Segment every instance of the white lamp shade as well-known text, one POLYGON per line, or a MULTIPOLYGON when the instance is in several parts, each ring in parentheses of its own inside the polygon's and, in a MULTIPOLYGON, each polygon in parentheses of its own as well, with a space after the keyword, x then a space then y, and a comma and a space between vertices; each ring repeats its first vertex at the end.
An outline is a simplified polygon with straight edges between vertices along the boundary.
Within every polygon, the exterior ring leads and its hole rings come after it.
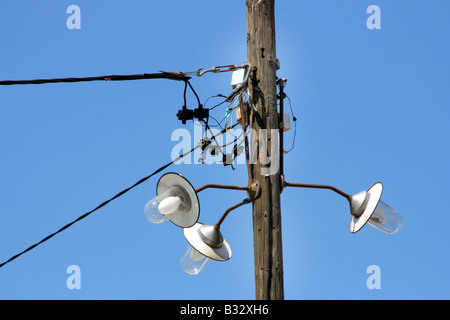
POLYGON ((367 194, 363 193, 357 194, 356 196, 361 194, 365 194, 365 200, 361 201, 361 205, 365 205, 363 212, 357 216, 353 215, 350 224, 350 232, 355 233, 359 231, 369 220, 376 209, 381 197, 383 186, 381 182, 378 182, 371 187, 367 192, 367 194))
POLYGON ((145 215, 152 223, 160 223, 169 220, 176 225, 183 228, 191 227, 196 223, 199 217, 200 209, 199 200, 194 188, 187 179, 176 173, 167 173, 161 177, 157 184, 156 197, 150 200, 145 207, 145 215))
POLYGON ((231 258, 232 254, 231 248, 227 241, 223 238, 218 227, 216 226, 205 225, 201 223, 196 223, 195 225, 189 228, 184 228, 183 232, 186 239, 193 248, 203 255, 211 259, 219 261, 225 261, 231 258))

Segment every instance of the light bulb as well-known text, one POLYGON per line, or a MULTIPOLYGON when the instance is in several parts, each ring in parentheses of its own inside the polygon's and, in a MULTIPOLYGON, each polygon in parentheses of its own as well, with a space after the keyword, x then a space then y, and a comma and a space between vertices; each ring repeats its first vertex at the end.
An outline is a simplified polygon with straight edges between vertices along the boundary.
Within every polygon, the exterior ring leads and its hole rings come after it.
POLYGON ((367 223, 373 227, 379 230, 388 234, 393 234, 397 232, 402 228, 403 224, 403 220, 401 215, 395 210, 380 200, 375 211, 370 218, 367 223))
POLYGON ((145 215, 150 222, 155 223, 162 223, 188 211, 190 207, 190 201, 186 201, 186 197, 182 189, 177 187, 172 187, 162 194, 152 199, 146 204, 145 209, 145 215))
POLYGON ((210 259, 198 251, 190 245, 189 245, 182 256, 180 263, 183 270, 188 274, 195 275, 199 273, 203 270, 210 260, 210 259))
POLYGON ((171 196, 164 199, 159 203, 158 207, 158 211, 164 215, 168 215, 172 213, 177 209, 178 209, 182 201, 179 197, 173 196, 171 196))

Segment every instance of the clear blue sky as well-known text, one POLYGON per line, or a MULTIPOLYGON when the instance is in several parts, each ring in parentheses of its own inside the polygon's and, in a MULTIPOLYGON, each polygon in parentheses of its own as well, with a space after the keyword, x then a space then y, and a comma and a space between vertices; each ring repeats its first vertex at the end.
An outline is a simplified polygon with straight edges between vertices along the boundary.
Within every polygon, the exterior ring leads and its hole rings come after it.
MULTIPOLYGON (((353 195, 380 180, 384 184, 383 200, 403 214, 404 228, 396 235, 386 235, 368 226, 355 235, 349 232, 350 217, 347 200, 327 190, 286 189, 282 194, 282 217, 285 299, 450 299, 448 186, 449 178, 449 2, 444 0, 417 1, 351 0, 285 1, 276 2, 277 55, 281 65, 277 75, 288 79, 286 90, 298 121, 295 148, 284 158, 287 181, 333 185, 353 195), (381 30, 368 30, 366 7, 374 4, 381 8, 381 30), (366 285, 370 265, 378 265, 381 271, 381 289, 369 290, 366 285)), ((0 87, 0 209, 0 262, 28 247, 170 161, 172 131, 182 127, 194 132, 194 124, 181 125, 175 114, 182 105, 183 83, 166 80, 145 80, 141 81, 5 86, 0 87)), ((246 62, 245 1, 104 1, 41 1, 6 1, 0 12, 0 80, 70 77, 194 70, 246 62), (67 9, 73 3, 81 8, 81 30, 66 28, 67 9)), ((0 269, 0 299, 254 299, 254 286, 251 206, 242 207, 231 213, 220 229, 234 251, 228 262, 211 262, 199 276, 186 275, 178 263, 187 244, 180 229, 169 223, 154 226, 144 217, 144 206, 154 195, 159 175, 0 269), (66 283, 69 265, 79 265, 81 272, 81 289, 68 290, 66 283)), ((209 183, 247 185, 246 165, 234 166, 186 164, 168 168, 185 176, 196 187, 209 183)), ((213 224, 229 206, 240 201, 246 195, 238 191, 206 190, 200 194, 202 222, 213 224)), ((211 95, 231 93, 230 73, 204 75, 190 80, 203 102, 211 95)), ((221 119, 226 110, 217 107, 212 115, 221 119)), ((288 147, 293 138, 293 129, 285 135, 288 147)), ((194 95, 187 95, 191 107, 197 106, 194 95)))

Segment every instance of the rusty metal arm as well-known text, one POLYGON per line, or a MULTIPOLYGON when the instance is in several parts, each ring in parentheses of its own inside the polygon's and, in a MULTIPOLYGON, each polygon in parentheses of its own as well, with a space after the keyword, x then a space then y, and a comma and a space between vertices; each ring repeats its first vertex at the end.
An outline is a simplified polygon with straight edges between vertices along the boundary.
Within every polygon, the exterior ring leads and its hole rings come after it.
POLYGON ((241 186, 223 185, 217 184, 207 184, 203 186, 202 186, 195 190, 197 193, 202 191, 208 188, 224 189, 235 190, 241 190, 248 191, 249 189, 249 187, 241 186))
POLYGON ((350 199, 351 196, 344 192, 340 190, 335 187, 327 185, 308 184, 298 183, 289 183, 285 182, 284 186, 289 187, 294 187, 309 188, 328 189, 333 191, 348 199, 350 199))
POLYGON ((227 209, 219 220, 216 224, 216 226, 220 227, 221 223, 222 223, 230 212, 238 208, 243 205, 250 203, 252 202, 247 199, 244 200, 238 203, 227 209))

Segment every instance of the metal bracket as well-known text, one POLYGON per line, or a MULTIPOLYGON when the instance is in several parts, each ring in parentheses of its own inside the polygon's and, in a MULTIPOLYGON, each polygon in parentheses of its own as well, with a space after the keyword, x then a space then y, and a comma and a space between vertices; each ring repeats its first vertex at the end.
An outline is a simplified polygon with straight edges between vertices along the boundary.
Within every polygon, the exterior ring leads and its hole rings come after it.
POLYGON ((247 194, 248 193, 249 200, 253 201, 259 198, 261 194, 261 187, 259 183, 256 179, 252 179, 250 180, 249 181, 247 194))

